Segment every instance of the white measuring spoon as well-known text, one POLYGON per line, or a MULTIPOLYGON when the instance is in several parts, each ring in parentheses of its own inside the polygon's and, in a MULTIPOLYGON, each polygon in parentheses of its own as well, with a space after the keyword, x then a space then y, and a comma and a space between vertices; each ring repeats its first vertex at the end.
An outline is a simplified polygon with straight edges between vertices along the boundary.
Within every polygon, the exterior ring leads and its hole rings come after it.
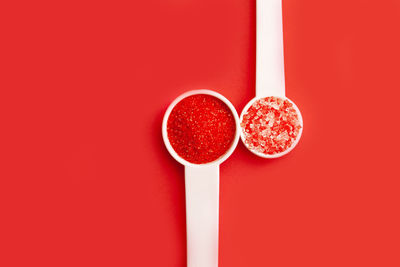
POLYGON ((225 97, 220 94, 210 90, 194 90, 182 94, 171 103, 164 116, 162 126, 162 136, 167 149, 173 158, 185 166, 186 215, 187 235, 187 267, 217 267, 218 265, 219 199, 219 165, 229 157, 236 147, 239 139, 240 132, 239 117, 233 105, 225 97), (204 164, 195 164, 187 161, 177 154, 169 142, 167 130, 167 124, 169 116, 176 104, 186 97, 198 94, 205 94, 213 96, 219 99, 227 105, 231 111, 236 124, 236 131, 231 146, 222 157, 212 162, 204 164))
MULTIPOLYGON (((260 153, 250 149, 249 150, 258 156, 266 158, 277 158, 287 154, 296 146, 301 136, 303 128, 303 120, 299 109, 292 101, 285 96, 285 84, 284 61, 283 38, 282 15, 282 0, 257 0, 256 5, 256 21, 257 25, 256 34, 256 97, 251 100, 244 108, 240 117, 241 123, 244 115, 256 100, 267 97, 272 96, 287 100, 292 103, 298 115, 301 127, 296 139, 290 147, 284 151, 276 154, 268 154, 260 153)), ((244 132, 241 132, 241 138, 246 147, 244 132)))

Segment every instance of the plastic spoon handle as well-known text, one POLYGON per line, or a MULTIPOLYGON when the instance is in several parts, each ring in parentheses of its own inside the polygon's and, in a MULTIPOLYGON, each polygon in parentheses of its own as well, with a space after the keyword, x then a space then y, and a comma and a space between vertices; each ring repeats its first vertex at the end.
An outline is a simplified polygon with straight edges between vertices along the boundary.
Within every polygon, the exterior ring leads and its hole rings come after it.
POLYGON ((219 165, 211 165, 213 166, 190 167, 185 165, 186 211, 187 237, 187 267, 218 267, 218 239, 219 205, 219 165))
POLYGON ((256 55, 256 97, 269 96, 276 96, 285 97, 284 59, 283 54, 283 40, 282 17, 282 4, 281 0, 257 0, 256 13, 257 30, 256 55))

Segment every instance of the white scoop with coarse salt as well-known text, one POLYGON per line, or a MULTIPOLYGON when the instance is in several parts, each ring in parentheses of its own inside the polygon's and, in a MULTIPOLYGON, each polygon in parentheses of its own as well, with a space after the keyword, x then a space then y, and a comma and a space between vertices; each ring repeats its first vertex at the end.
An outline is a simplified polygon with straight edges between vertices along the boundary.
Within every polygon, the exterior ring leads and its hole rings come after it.
POLYGON ((287 154, 296 146, 301 136, 303 128, 303 122, 301 114, 299 110, 295 104, 285 96, 285 82, 284 63, 283 40, 282 17, 282 0, 257 0, 256 13, 257 33, 256 46, 256 97, 251 100, 244 108, 241 114, 240 119, 242 127, 241 138, 246 147, 252 152, 258 156, 265 158, 277 158, 287 154), (244 117, 248 112, 252 105, 261 100, 270 97, 283 100, 279 102, 291 103, 293 111, 295 115, 299 128, 289 147, 278 153, 263 153, 252 147, 246 139, 248 137, 243 126, 244 117))

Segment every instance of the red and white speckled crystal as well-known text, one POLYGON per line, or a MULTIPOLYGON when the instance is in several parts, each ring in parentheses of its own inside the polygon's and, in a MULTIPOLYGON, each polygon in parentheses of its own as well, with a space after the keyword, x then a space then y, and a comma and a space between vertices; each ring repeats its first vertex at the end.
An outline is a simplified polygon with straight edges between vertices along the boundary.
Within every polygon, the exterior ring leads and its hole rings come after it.
POLYGON ((274 97, 265 97, 255 101, 243 116, 243 118, 241 122, 242 132, 246 146, 251 150, 257 153, 262 153, 268 155, 272 155, 283 152, 290 148, 297 139, 302 127, 297 110, 296 110, 291 102, 285 99, 274 97))

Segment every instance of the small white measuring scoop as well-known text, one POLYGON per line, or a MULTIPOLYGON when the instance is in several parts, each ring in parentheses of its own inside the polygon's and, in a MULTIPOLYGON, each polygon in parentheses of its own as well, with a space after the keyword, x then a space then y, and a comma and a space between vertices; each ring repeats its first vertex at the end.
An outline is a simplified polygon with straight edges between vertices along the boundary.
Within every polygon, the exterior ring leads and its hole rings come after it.
POLYGON ((186 215, 187 235, 187 267, 218 267, 219 207, 219 165, 229 157, 236 147, 239 139, 240 132, 239 117, 233 105, 225 97, 220 94, 210 90, 194 90, 185 93, 176 98, 169 106, 164 116, 162 126, 162 136, 167 149, 174 159, 185 166, 186 215), (187 161, 178 155, 172 146, 168 138, 167 125, 168 119, 173 109, 179 102, 185 98, 197 94, 204 94, 213 96, 225 103, 232 113, 236 126, 234 138, 229 149, 219 158, 214 161, 203 164, 195 164, 187 161))
POLYGON ((296 139, 289 148, 282 152, 274 154, 270 154, 260 153, 249 148, 245 141, 245 137, 243 131, 241 131, 241 138, 246 147, 252 152, 258 156, 266 158, 277 158, 287 154, 296 146, 301 136, 303 128, 303 122, 301 114, 299 110, 295 104, 285 96, 285 85, 284 62, 283 39, 282 16, 282 0, 257 0, 256 5, 256 24, 257 22, 256 37, 256 97, 251 100, 244 108, 240 117, 240 121, 243 122, 243 116, 247 113, 249 108, 257 101, 266 97, 277 97, 290 102, 297 113, 301 128, 296 139))

